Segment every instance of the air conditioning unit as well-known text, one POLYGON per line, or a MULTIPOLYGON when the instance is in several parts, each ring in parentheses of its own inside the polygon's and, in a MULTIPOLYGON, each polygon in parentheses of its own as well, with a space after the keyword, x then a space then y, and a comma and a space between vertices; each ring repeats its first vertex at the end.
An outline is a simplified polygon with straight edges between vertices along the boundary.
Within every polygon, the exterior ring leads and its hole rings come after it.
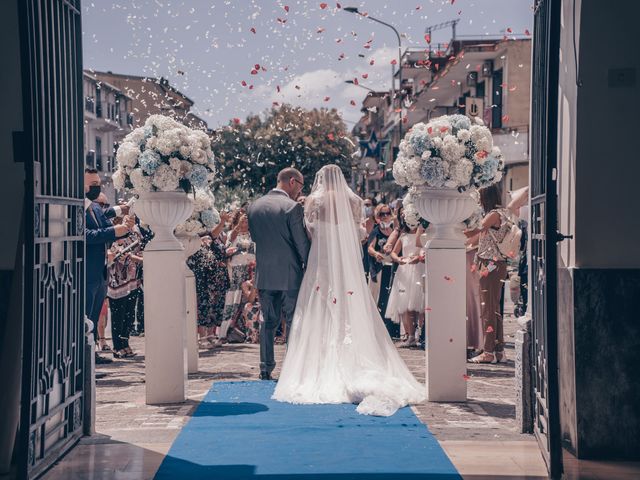
POLYGON ((491 77, 493 73, 493 62, 492 60, 488 60, 483 63, 482 70, 482 76, 486 78, 491 77))
POLYGON ((478 73, 474 71, 475 72, 470 72, 468 73, 466 82, 468 87, 475 87, 477 84, 478 77, 478 73))

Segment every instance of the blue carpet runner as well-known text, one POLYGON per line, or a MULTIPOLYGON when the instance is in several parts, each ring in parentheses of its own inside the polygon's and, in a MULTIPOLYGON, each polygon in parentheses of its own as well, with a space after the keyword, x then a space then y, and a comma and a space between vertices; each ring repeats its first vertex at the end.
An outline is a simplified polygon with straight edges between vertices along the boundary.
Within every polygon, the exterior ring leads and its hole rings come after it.
POLYGON ((259 480, 356 479, 443 479, 452 480, 461 478, 435 438, 408 407, 387 418, 359 415, 352 404, 332 405, 293 405, 270 400, 275 383, 254 381, 215 383, 175 441, 155 476, 155 480, 198 479, 226 479, 255 478, 259 480))

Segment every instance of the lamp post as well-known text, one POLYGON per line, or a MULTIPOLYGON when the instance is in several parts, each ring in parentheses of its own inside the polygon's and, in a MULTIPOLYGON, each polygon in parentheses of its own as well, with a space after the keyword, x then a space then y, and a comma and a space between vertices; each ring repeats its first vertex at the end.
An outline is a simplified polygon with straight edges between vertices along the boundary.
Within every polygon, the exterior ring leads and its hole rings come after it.
MULTIPOLYGON (((343 10, 347 12, 356 14, 364 17, 377 23, 379 23, 393 30, 398 40, 398 57, 399 79, 399 84, 398 93, 399 99, 398 103, 399 107, 399 131, 400 141, 402 138, 402 129, 403 131, 402 122, 402 68, 401 64, 402 60, 402 52, 401 37, 397 29, 392 25, 368 15, 364 15, 359 11, 357 7, 344 7, 343 10)), ((394 76, 392 76, 392 90, 395 96, 395 85, 394 76)))
POLYGON ((356 84, 353 80, 346 80, 345 83, 354 85, 367 90, 371 92, 375 92, 375 90, 363 85, 359 84, 360 83, 356 84))

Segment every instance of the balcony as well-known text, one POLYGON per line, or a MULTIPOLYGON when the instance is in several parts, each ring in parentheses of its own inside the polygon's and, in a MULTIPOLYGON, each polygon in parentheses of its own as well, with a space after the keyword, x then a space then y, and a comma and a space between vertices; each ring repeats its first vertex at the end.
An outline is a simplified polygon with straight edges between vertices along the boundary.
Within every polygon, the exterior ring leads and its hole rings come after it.
POLYGON ((115 131, 120 127, 118 122, 114 119, 109 117, 109 115, 104 115, 105 113, 102 102, 97 102, 95 108, 95 118, 89 117, 90 124, 96 131, 103 132, 115 131))

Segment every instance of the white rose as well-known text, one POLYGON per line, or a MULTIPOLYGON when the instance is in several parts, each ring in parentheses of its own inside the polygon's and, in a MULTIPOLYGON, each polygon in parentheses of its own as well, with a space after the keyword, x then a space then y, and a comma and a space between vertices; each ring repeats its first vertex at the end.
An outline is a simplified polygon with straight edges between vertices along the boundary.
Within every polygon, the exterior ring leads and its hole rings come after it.
POLYGON ((193 162, 201 164, 206 164, 208 163, 208 159, 206 153, 203 149, 200 148, 196 148, 192 150, 191 155, 190 157, 193 162))

